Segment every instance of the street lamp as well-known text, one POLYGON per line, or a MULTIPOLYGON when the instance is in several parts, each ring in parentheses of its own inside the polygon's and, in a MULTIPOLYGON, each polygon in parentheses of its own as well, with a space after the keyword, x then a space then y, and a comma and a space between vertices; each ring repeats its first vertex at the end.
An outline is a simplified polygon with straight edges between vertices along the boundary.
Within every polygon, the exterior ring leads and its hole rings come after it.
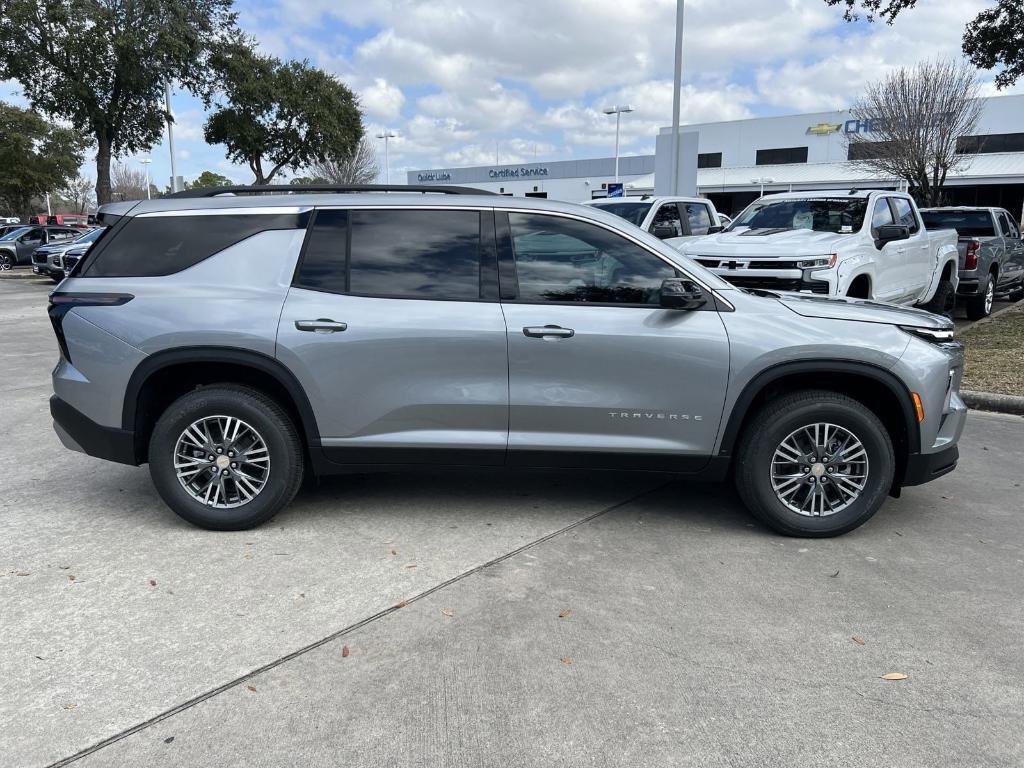
POLYGON ((146 177, 146 191, 147 199, 151 199, 150 182, 150 165, 152 162, 152 158, 143 158, 138 161, 144 165, 146 177))
POLYGON ((388 149, 389 139, 396 137, 396 134, 389 130, 385 129, 380 133, 376 134, 376 138, 384 140, 385 152, 386 183, 390 184, 389 156, 388 149))
POLYGON ((751 184, 760 184, 760 196, 764 196, 764 188, 766 184, 771 184, 775 182, 775 179, 771 177, 760 177, 751 179, 751 184))
POLYGON ((608 115, 615 114, 616 118, 615 145, 615 182, 619 182, 619 138, 621 114, 635 111, 632 105, 622 105, 605 108, 603 112, 608 115))

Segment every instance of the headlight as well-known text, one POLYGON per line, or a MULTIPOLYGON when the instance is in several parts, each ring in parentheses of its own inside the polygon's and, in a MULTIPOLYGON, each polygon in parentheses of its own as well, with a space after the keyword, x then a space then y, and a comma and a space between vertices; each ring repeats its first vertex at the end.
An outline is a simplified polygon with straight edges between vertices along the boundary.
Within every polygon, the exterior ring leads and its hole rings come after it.
POLYGON ((831 254, 826 256, 802 260, 796 262, 796 266, 803 269, 820 269, 834 267, 837 261, 837 254, 831 254))
POLYGON ((922 327, 908 326, 898 326, 905 332, 932 343, 940 344, 953 341, 954 337, 954 329, 935 329, 922 327))

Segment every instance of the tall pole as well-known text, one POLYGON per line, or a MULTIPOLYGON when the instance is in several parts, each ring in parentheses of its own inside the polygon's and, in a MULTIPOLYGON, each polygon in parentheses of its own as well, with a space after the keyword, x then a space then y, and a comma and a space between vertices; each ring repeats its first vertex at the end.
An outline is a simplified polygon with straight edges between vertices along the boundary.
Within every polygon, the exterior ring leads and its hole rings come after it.
POLYGON ((377 138, 384 140, 385 159, 385 169, 386 183, 390 184, 389 150, 389 139, 395 137, 395 133, 387 129, 385 129, 376 135, 377 138))
POLYGON ((171 174, 170 187, 172 193, 179 191, 177 188, 177 174, 176 157, 172 124, 171 99, 171 86, 169 81, 165 85, 165 110, 167 114, 167 128, 168 142, 170 154, 170 170, 171 174))
POLYGON ((138 161, 145 166, 147 200, 151 199, 151 193, 150 186, 151 188, 150 173, 150 165, 152 162, 152 158, 145 158, 138 161))
POLYGON ((671 185, 671 193, 676 196, 679 191, 678 184, 680 148, 680 110, 682 78, 682 51, 684 12, 684 0, 677 0, 676 17, 674 70, 673 93, 673 113, 671 155, 672 170, 671 185))
POLYGON ((615 154, 615 182, 619 183, 619 137, 620 133, 621 111, 616 111, 615 154))

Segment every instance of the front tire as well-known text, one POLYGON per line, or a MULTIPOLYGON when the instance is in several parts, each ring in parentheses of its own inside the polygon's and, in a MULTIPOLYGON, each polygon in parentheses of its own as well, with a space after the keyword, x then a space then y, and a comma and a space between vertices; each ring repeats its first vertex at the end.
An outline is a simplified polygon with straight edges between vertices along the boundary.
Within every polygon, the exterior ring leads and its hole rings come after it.
POLYGON ((978 295, 967 299, 965 308, 968 319, 975 320, 981 319, 990 315, 993 309, 995 293, 995 279, 990 273, 986 278, 985 283, 980 288, 978 295))
POLYGON ((0 271, 7 271, 12 269, 16 265, 16 260, 14 256, 8 252, 0 252, 0 271))
POLYGON ((149 444, 149 464, 152 481, 164 502, 180 517, 199 527, 216 530, 243 530, 257 526, 271 518, 291 501, 300 486, 303 475, 303 452, 297 430, 286 412, 277 402, 258 391, 247 387, 225 384, 199 388, 181 396, 169 406, 156 423, 149 444))
POLYGON ((767 404, 746 427, 737 451, 735 481, 739 495, 753 515, 783 535, 813 538, 837 536, 861 526, 881 507, 892 484, 895 470, 895 457, 889 432, 873 412, 856 400, 834 392, 809 390, 783 396, 767 404))

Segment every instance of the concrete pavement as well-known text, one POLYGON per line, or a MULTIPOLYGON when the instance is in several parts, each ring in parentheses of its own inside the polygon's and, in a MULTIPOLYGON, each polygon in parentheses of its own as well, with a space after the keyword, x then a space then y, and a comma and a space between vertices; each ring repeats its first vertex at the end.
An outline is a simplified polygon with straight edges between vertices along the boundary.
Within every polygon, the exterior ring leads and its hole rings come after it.
POLYGON ((337 480, 303 493, 289 511, 257 531, 222 535, 188 528, 160 504, 143 469, 119 467, 65 451, 53 436, 45 408, 55 344, 41 307, 47 290, 20 282, 0 285, 0 382, 3 473, 0 482, 0 766, 37 766, 72 759, 85 766, 310 765, 858 765, 1020 765, 1024 760, 1024 606, 1022 418, 971 413, 958 472, 892 500, 866 526, 837 540, 807 541, 779 538, 753 523, 727 489, 641 475, 533 474, 378 475, 337 480), (889 671, 910 676, 895 683, 879 679, 889 671))

